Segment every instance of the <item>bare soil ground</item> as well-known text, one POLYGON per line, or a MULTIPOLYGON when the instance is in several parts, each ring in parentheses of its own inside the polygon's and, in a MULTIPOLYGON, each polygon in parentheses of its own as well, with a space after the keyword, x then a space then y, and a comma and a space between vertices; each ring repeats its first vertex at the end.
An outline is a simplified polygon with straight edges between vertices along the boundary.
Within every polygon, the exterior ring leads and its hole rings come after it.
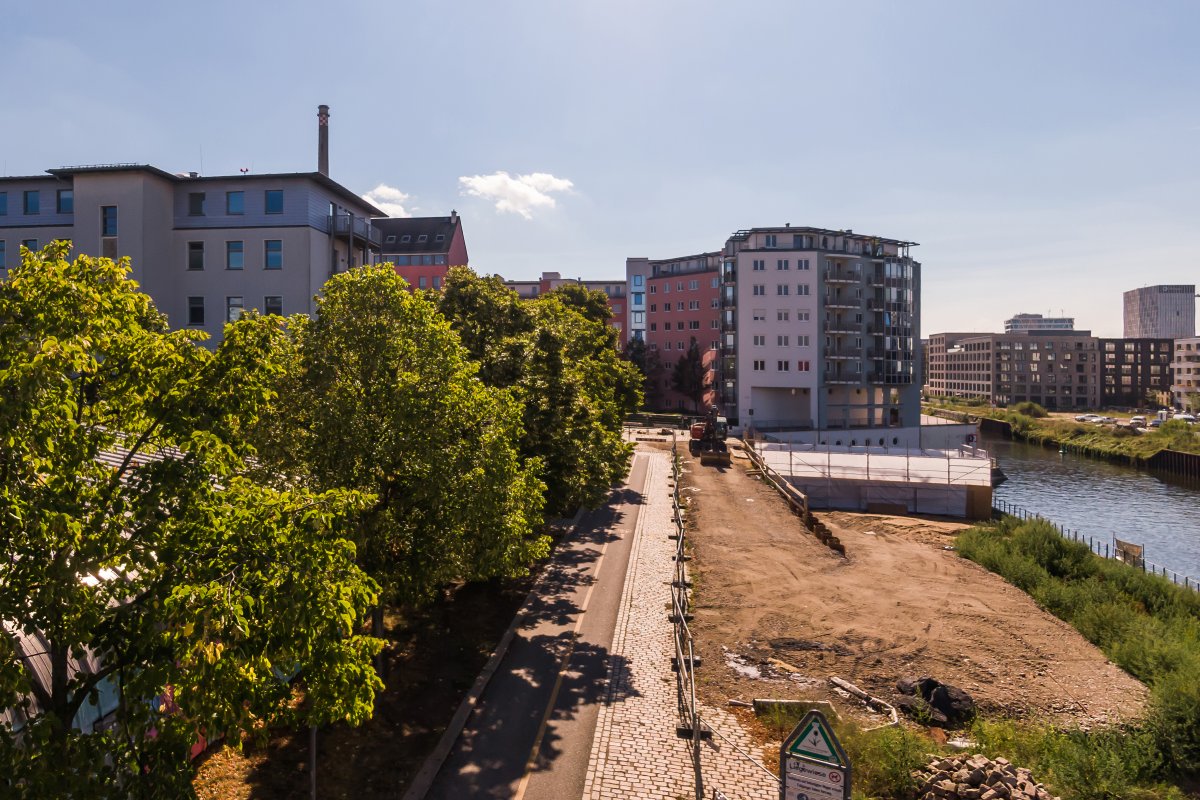
POLYGON ((968 526, 959 521, 837 512, 817 513, 847 548, 843 559, 808 533, 771 486, 748 474, 749 462, 738 448, 730 468, 702 467, 684 455, 683 493, 690 498, 696 606, 694 628, 704 665, 697 673, 698 689, 706 702, 724 706, 729 699, 776 698, 828 700, 860 721, 883 721, 829 687, 828 677, 838 676, 883 699, 893 701, 898 678, 927 674, 968 691, 985 713, 1088 726, 1137 717, 1145 709, 1146 687, 1110 663, 1103 654, 1070 627, 1039 608, 1028 595, 952 551, 955 534, 968 526))

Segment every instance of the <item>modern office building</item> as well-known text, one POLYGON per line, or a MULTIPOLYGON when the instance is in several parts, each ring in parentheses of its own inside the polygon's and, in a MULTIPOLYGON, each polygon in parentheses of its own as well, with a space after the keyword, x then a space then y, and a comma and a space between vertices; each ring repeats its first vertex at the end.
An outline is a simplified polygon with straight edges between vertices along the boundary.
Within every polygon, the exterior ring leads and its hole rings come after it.
POLYGON ((470 266, 461 219, 453 209, 447 217, 377 218, 371 222, 382 233, 381 260, 394 265, 397 272, 415 289, 440 289, 450 266, 470 266))
POLYGON ((1041 314, 1023 313, 1018 313, 1004 322, 1004 332, 1009 333, 1032 330, 1043 331, 1049 330, 1068 331, 1075 330, 1075 318, 1063 317, 1045 317, 1041 314))
POLYGON ((919 427, 921 378, 917 346, 920 340, 920 264, 910 257, 911 242, 836 230, 790 226, 741 229, 728 238, 722 256, 722 358, 718 377, 726 415, 756 429, 825 430, 919 427))
POLYGON ((1124 292, 1124 338, 1184 339, 1196 336, 1195 315, 1196 286, 1192 285, 1156 285, 1124 292))
POLYGON ((1098 341, 1103 360, 1101 404, 1106 407, 1127 407, 1138 408, 1170 404, 1171 393, 1171 365, 1174 343, 1172 339, 1119 339, 1103 338, 1098 341))
POLYGON ((1170 391, 1172 407, 1194 414, 1200 412, 1200 337, 1185 337, 1174 341, 1173 359, 1170 365, 1172 376, 1170 391))
MULTIPOLYGON (((224 325, 249 308, 279 314, 314 313, 314 297, 331 275, 377 260, 383 238, 371 220, 383 212, 333 180, 321 168, 317 172, 202 176, 194 172, 171 173, 149 165, 117 164, 49 169, 46 175, 0 178, 0 276, 18 260, 20 245, 36 250, 54 240, 71 240, 76 253, 131 260, 132 275, 174 327, 207 330, 213 343, 220 340, 224 325)), ((318 163, 327 169, 328 108, 321 107, 318 163)))
POLYGON ((1000 405, 1032 400, 1048 409, 1096 408, 1100 406, 1103 370, 1099 340, 1087 331, 1026 331, 1019 333, 933 333, 929 339, 929 373, 926 390, 931 396, 982 399, 1000 405))

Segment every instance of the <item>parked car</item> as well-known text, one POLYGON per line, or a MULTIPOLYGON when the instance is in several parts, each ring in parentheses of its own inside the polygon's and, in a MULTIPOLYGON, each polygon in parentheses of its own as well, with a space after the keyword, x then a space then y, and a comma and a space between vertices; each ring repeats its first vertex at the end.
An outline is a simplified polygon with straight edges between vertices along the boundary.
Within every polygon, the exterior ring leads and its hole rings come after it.
POLYGON ((1154 428, 1158 428, 1163 424, 1163 420, 1159 418, 1155 418, 1148 423, 1149 427, 1154 428))
POLYGON ((1145 426, 1147 422, 1146 417, 1141 415, 1136 415, 1131 417, 1129 423, 1130 426, 1141 427, 1145 426))
POLYGON ((1097 416, 1091 421, 1095 424, 1112 424, 1116 422, 1116 419, 1112 417, 1101 416, 1097 416))
POLYGON ((1080 422, 1084 422, 1089 423, 1094 422, 1102 418, 1097 415, 1093 414, 1085 414, 1083 415, 1078 415, 1074 417, 1075 421, 1080 422))
POLYGON ((1190 414, 1183 413, 1185 414, 1177 414, 1172 418, 1177 420, 1181 420, 1185 422, 1192 423, 1196 422, 1196 417, 1190 414))

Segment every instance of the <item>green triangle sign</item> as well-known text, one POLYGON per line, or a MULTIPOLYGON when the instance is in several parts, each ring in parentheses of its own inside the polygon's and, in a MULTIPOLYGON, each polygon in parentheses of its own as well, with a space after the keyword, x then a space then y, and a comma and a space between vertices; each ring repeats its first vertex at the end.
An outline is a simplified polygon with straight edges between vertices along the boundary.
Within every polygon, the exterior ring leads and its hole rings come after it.
POLYGON ((842 758, 839 753, 840 748, 835 746, 833 736, 823 718, 816 716, 812 716, 799 735, 792 742, 788 749, 788 753, 835 765, 844 766, 842 758))

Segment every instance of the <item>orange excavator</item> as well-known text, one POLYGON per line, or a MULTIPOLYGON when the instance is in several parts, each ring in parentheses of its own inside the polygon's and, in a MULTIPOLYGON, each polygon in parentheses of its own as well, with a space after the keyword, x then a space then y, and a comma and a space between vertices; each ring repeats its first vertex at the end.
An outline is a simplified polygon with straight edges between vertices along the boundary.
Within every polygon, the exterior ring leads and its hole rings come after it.
POLYGON ((725 417, 719 416, 717 406, 712 405, 704 418, 694 419, 690 426, 689 452, 693 457, 699 456, 701 465, 729 466, 732 461, 727 444, 728 423, 725 417))

